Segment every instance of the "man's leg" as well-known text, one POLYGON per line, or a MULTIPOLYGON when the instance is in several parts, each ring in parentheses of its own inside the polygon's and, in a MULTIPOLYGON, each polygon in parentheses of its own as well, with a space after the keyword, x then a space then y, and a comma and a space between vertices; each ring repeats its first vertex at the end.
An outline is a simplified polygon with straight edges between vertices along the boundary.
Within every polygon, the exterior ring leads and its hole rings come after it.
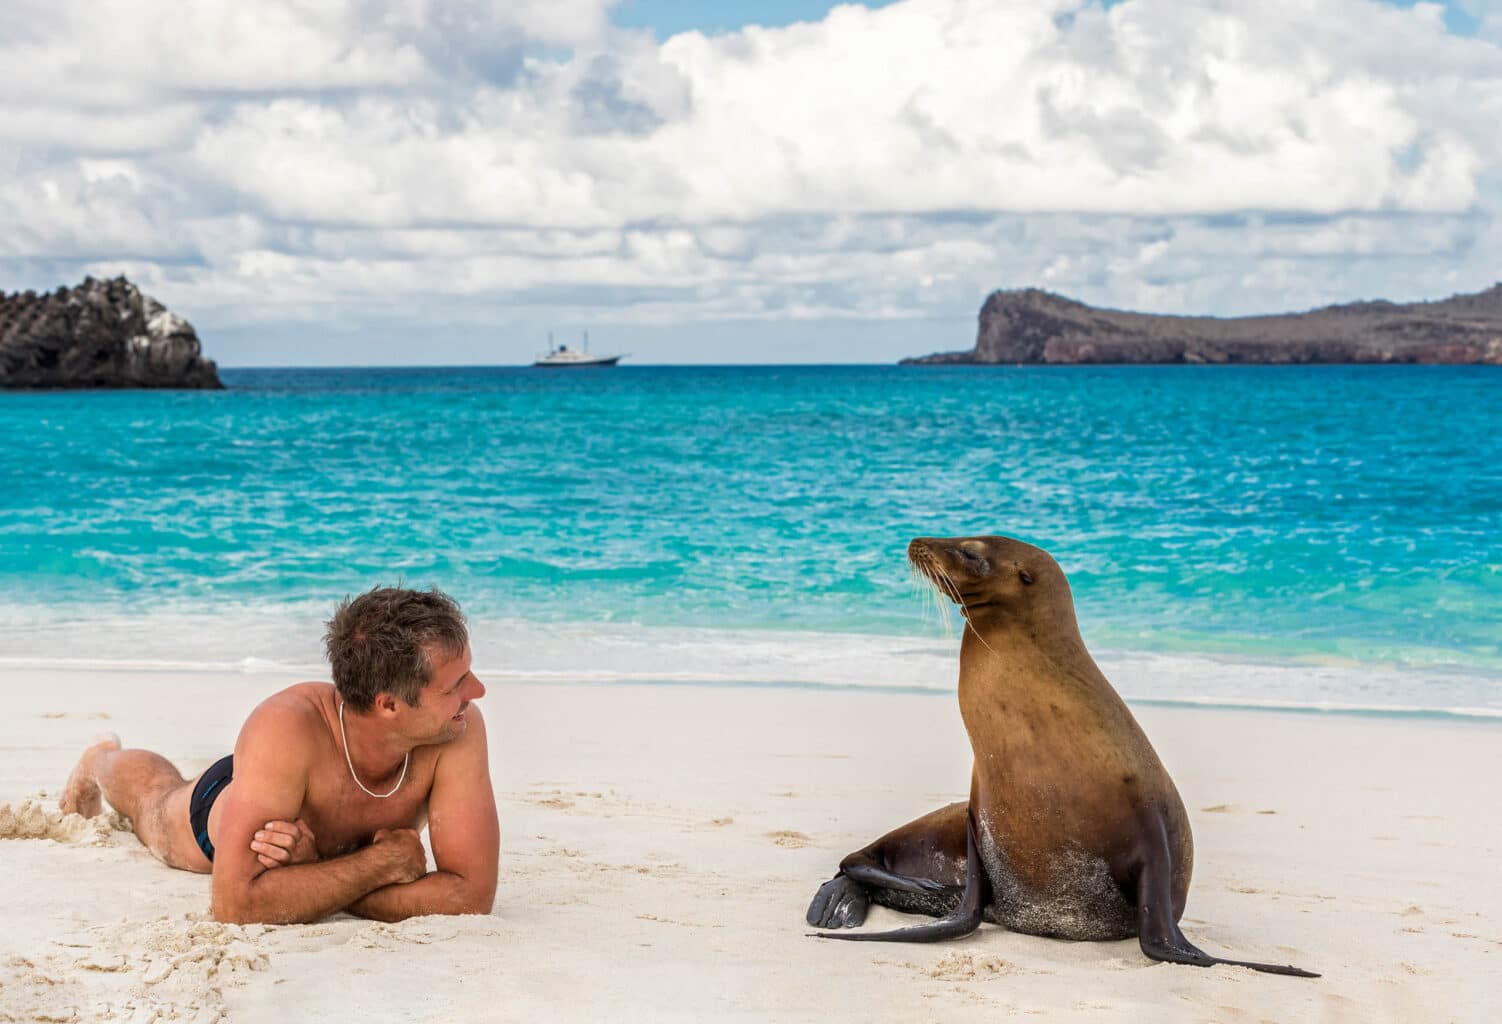
POLYGON ((91 817, 100 813, 103 801, 131 820, 136 836, 158 858, 171 867, 207 873, 212 866, 193 840, 188 819, 188 808, 192 786, 168 760, 148 750, 122 749, 118 737, 110 734, 96 738, 85 750, 69 778, 59 803, 60 810, 91 817))

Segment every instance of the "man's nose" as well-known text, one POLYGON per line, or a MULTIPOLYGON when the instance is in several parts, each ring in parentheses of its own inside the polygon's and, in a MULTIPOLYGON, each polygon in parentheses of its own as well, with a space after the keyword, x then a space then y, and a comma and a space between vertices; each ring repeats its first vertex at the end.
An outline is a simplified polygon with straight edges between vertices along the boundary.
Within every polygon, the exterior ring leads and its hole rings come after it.
POLYGON ((481 699, 486 694, 486 689, 482 682, 476 677, 471 674, 471 683, 470 692, 466 699, 471 700, 481 699))

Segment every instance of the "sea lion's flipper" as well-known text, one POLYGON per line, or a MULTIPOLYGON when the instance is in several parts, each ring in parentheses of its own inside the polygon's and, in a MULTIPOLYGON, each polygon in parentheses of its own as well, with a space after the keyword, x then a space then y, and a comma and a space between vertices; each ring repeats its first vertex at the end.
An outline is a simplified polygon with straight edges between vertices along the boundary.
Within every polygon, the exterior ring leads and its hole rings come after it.
POLYGON ((867 851, 861 851, 846 858, 840 865, 841 873, 860 885, 876 888, 883 888, 918 894, 950 893, 960 891, 955 887, 934 879, 897 874, 887 869, 873 859, 867 851))
POLYGON ((962 898, 966 870, 967 802, 959 801, 934 810, 889 832, 862 849, 842 859, 836 876, 821 886, 807 909, 806 922, 818 928, 847 928, 861 925, 872 902, 905 912, 941 917, 953 910, 962 898))
POLYGON ((962 936, 974 931, 981 924, 983 910, 991 898, 990 884, 977 849, 974 820, 967 814, 967 855, 965 888, 960 904, 952 913, 930 923, 877 933, 842 933, 828 932, 810 933, 816 937, 860 941, 915 942, 933 942, 962 936))
POLYGON ((834 928, 857 927, 864 923, 870 903, 870 898, 864 887, 842 872, 821 886, 809 907, 806 916, 807 923, 817 928, 834 928))
POLYGON ((1276 965, 1220 958, 1208 954, 1193 945, 1183 934, 1174 918, 1172 891, 1172 869, 1167 838, 1159 820, 1151 826, 1136 884, 1140 946, 1144 954, 1153 960, 1204 967, 1223 964, 1246 967, 1260 972, 1299 977, 1313 978, 1321 976, 1289 965, 1276 965))
POLYGON ((841 864, 840 873, 820 887, 806 913, 807 923, 820 928, 854 928, 864 923, 872 898, 870 888, 925 895, 960 892, 957 888, 933 879, 899 875, 884 868, 865 850, 846 858, 841 864))

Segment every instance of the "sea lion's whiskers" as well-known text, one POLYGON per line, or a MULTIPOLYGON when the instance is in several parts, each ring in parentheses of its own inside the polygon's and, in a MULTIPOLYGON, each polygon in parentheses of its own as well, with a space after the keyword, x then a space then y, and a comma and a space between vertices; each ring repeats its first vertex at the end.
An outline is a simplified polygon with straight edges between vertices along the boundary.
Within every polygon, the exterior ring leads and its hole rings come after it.
MULTIPOLYGON (((984 646, 995 655, 995 651, 975 627, 965 607, 960 589, 952 576, 937 559, 924 555, 921 566, 915 560, 914 567, 925 575, 934 588, 943 592, 958 608, 961 616, 970 630, 984 646)), ((947 604, 940 603, 939 607, 944 618, 947 636, 949 632, 949 608, 947 604)))
POLYGON ((963 601, 958 587, 950 573, 941 566, 935 566, 935 570, 938 574, 948 595, 960 608, 963 615, 963 601))
POLYGON ((937 596, 937 583, 928 572, 915 561, 910 561, 909 565, 914 586, 922 592, 924 607, 924 618, 928 618, 931 608, 943 624, 945 637, 950 637, 953 632, 948 603, 940 601, 937 596))
POLYGON ((939 594, 952 598, 952 592, 935 575, 941 569, 930 556, 925 553, 920 556, 921 560, 915 560, 910 563, 915 576, 921 578, 925 594, 925 613, 930 601, 942 622, 946 638, 953 635, 950 600, 939 600, 939 594))
POLYGON ((935 569, 943 578, 951 593, 963 619, 971 632, 987 650, 994 654, 997 653, 974 625, 960 595, 960 590, 950 574, 942 566, 936 565, 935 569))

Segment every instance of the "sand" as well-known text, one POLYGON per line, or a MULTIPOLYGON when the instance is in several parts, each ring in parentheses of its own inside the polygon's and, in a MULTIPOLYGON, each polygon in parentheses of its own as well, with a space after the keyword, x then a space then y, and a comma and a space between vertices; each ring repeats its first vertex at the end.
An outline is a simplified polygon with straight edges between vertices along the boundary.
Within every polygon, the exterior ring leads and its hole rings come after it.
MULTIPOLYGON (((78 750, 106 722, 128 745, 155 748, 195 773, 228 750, 246 710, 291 677, 34 669, 0 672, 7 712, 0 722, 0 1021, 590 1021, 599 1020, 942 1021, 1023 1018, 1090 1021, 1494 1021, 1502 1018, 1502 831, 1494 782, 1502 768, 1502 725, 1293 713, 1142 707, 1135 710, 1181 789, 1195 830, 1197 862, 1184 930, 1210 952, 1300 965, 1325 974, 1313 981, 1264 976, 1228 966, 1205 970, 1149 963, 1132 942, 1072 944, 1020 936, 988 925, 968 938, 935 946, 839 944, 805 938, 804 907, 841 856, 902 821, 965 794, 969 757, 953 699, 890 693, 644 686, 495 685, 485 701, 503 833, 500 893, 492 915, 379 924, 341 916, 309 927, 232 927, 208 918, 208 879, 159 866, 114 816, 87 821, 51 810, 78 750)), ((907 919, 876 907, 869 925, 888 928, 907 919)))

